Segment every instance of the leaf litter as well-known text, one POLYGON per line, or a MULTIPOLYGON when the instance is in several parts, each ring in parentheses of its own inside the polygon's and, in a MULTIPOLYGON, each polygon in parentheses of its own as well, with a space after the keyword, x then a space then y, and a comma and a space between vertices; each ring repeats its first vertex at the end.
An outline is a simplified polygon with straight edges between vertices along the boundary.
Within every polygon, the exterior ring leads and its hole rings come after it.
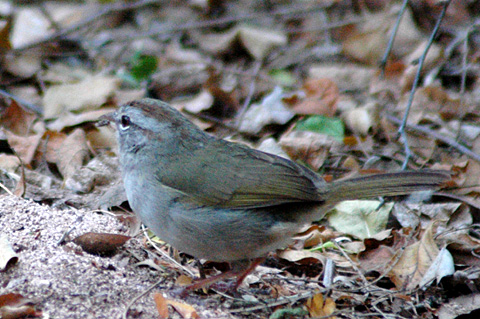
MULTIPOLYGON (((363 315, 446 318, 475 311, 479 278, 478 193, 480 134, 476 64, 475 8, 453 1, 434 47, 429 51, 408 120, 407 139, 413 154, 409 169, 432 168, 452 171, 452 180, 443 193, 417 195, 393 204, 342 203, 336 211, 355 212, 357 230, 344 222, 350 218, 336 216, 308 227, 288 248, 271 254, 264 265, 247 279, 238 296, 197 292, 180 301, 168 295, 177 277, 195 273, 192 259, 178 252, 169 252, 176 265, 158 254, 137 235, 109 257, 92 256, 70 240, 88 233, 131 235, 127 225, 136 223, 124 210, 128 210, 119 172, 114 133, 110 128, 95 128, 94 121, 127 101, 149 95, 175 105, 206 131, 289 157, 321 173, 327 181, 349 175, 399 169, 405 156, 397 131, 427 38, 436 17, 421 10, 440 11, 433 3, 411 4, 403 18, 382 78, 377 65, 385 51, 399 7, 382 1, 373 9, 368 2, 355 7, 300 1, 272 3, 263 1, 159 3, 153 0, 71 3, 58 0, 41 5, 0 2, 2 28, 0 33, 1 73, 0 181, 9 191, 25 185, 24 199, 5 195, 0 196, 0 235, 7 235, 11 247, 0 278, 0 298, 26 298, 26 315, 77 318, 120 317, 127 310, 130 317, 223 318, 269 317, 273 318, 326 316, 352 318, 363 315), (112 208, 114 216, 91 209, 112 208), (335 272, 324 271, 333 260, 335 272)), ((206 272, 215 273, 226 265, 206 263, 206 272)), ((0 314, 8 311, 0 302, 0 314)), ((87 238, 96 246, 97 237, 87 238)))

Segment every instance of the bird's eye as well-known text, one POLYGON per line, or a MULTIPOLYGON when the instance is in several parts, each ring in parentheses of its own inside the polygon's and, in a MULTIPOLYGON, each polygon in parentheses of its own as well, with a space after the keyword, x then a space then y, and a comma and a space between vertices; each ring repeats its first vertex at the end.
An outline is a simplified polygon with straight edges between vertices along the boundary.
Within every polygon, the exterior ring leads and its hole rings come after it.
POLYGON ((125 115, 124 114, 121 118, 120 123, 120 128, 123 130, 125 130, 129 128, 131 123, 130 119, 131 118, 125 115))

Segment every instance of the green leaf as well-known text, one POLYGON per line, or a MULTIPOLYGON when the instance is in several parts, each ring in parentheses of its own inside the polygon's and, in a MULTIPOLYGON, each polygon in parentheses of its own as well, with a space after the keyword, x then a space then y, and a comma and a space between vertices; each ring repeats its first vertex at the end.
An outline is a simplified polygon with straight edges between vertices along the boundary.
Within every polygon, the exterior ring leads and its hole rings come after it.
POLYGON ((137 81, 140 82, 147 79, 156 71, 158 62, 156 57, 149 55, 145 55, 138 51, 134 55, 130 61, 130 65, 129 72, 132 77, 137 81))
POLYGON ((288 71, 279 69, 272 69, 269 73, 269 74, 274 80, 278 82, 278 85, 285 86, 293 86, 297 81, 296 77, 292 75, 292 73, 288 71))
POLYGON ((306 118, 300 121, 296 124, 295 129, 301 131, 310 131, 331 136, 340 141, 343 141, 345 128, 342 120, 338 118, 332 118, 320 115, 314 115, 306 118))

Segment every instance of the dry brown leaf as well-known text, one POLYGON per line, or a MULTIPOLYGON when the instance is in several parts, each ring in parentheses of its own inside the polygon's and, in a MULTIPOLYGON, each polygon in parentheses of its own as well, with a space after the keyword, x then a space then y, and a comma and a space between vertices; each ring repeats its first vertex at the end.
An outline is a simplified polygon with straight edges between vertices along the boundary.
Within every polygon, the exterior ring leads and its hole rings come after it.
POLYGON ((293 118, 295 114, 288 108, 287 108, 282 100, 283 92, 281 88, 277 87, 270 94, 264 97, 261 103, 251 105, 250 107, 245 113, 239 126, 239 131, 255 134, 259 133, 266 125, 274 124, 278 124, 282 125, 285 124, 293 118))
POLYGON ((303 90, 307 97, 291 107, 294 112, 298 114, 315 114, 324 115, 330 117, 334 116, 336 111, 336 105, 339 95, 339 91, 335 82, 327 78, 320 79, 310 79, 306 80, 303 86, 303 90))
POLYGON ((18 197, 22 197, 25 195, 26 187, 25 170, 23 166, 21 167, 20 178, 17 183, 14 190, 13 189, 13 194, 18 197))
POLYGON ((11 37, 11 41, 14 48, 17 48, 46 37, 52 34, 55 30, 50 29, 51 24, 47 17, 39 10, 32 7, 24 7, 18 9, 15 15, 11 37))
POLYGON ((30 131, 32 127, 33 122, 36 118, 36 115, 27 111, 18 105, 16 101, 12 99, 6 99, 8 106, 4 109, 2 109, 0 116, 0 125, 4 127, 11 132, 17 135, 22 136, 26 136, 30 131))
MULTIPOLYGON (((439 16, 442 10, 443 4, 441 1, 433 0, 409 0, 409 5, 419 26, 427 32, 431 32, 434 26, 437 22, 439 16)), ((467 1, 453 1, 448 4, 447 10, 442 21, 441 27, 446 30, 453 28, 458 29, 466 25, 469 26, 473 23, 471 15, 478 11, 472 11, 470 7, 471 3, 467 1)))
POLYGON ((299 248, 297 249, 310 248, 316 246, 324 242, 331 240, 336 235, 331 228, 326 228, 323 226, 314 225, 310 225, 307 229, 303 231, 294 237, 295 247, 299 248))
POLYGON ((103 256, 110 256, 115 253, 117 249, 125 244, 125 243, 132 237, 118 234, 100 233, 88 232, 73 239, 74 243, 82 247, 83 250, 91 254, 103 256))
POLYGON ((390 264, 395 252, 393 248, 382 244, 377 247, 373 248, 367 246, 363 252, 359 253, 358 259, 362 268, 366 271, 376 271, 380 273, 383 273, 390 268, 390 264))
POLYGON ((207 63, 207 59, 197 50, 189 49, 182 47, 178 41, 172 41, 167 47, 165 51, 165 58, 177 63, 194 64, 202 64, 207 63))
POLYGON ((9 145, 13 148, 25 165, 31 165, 33 159, 36 151, 43 135, 42 133, 37 134, 26 137, 19 136, 7 131, 6 133, 9 145))
POLYGON ((57 150, 57 166, 64 179, 65 182, 75 174, 83 165, 87 159, 89 155, 89 150, 87 144, 85 132, 81 129, 77 129, 68 135, 57 150))
POLYGON ((166 298, 160 293, 155 293, 153 296, 154 301, 156 306, 157 311, 161 319, 167 319, 169 316, 168 304, 166 298))
POLYGON ((183 318, 187 319, 194 318, 199 318, 199 316, 194 307, 188 304, 179 302, 172 300, 167 299, 167 303, 173 307, 182 317, 183 318))
POLYGON ((214 96, 207 90, 203 90, 193 98, 188 101, 183 102, 182 104, 185 110, 189 111, 188 112, 196 114, 209 109, 214 103, 214 96))
POLYGON ((477 257, 480 252, 480 240, 469 234, 463 232, 456 236, 448 246, 448 248, 454 258, 456 264, 460 264, 475 268, 476 267, 480 267, 480 259, 477 257))
POLYGON ((369 238, 379 233, 384 231, 387 224, 388 218, 393 207, 393 203, 391 202, 380 205, 380 201, 370 200, 351 200, 347 201, 344 201, 336 205, 328 214, 327 218, 330 225, 338 231, 354 236, 361 239, 369 238))
POLYGON ((288 40, 287 35, 283 32, 264 28, 260 28, 256 26, 246 25, 241 25, 238 29, 238 33, 239 39, 248 51, 254 58, 258 60, 262 60, 266 55, 273 47, 286 45, 288 40))
MULTIPOLYGON (((306 306, 309 311, 310 316, 315 318, 318 317, 327 317, 331 315, 336 309, 336 305, 334 300, 328 296, 325 300, 322 293, 317 293, 312 297, 307 300, 306 306)), ((331 318, 337 318, 334 316, 330 317, 331 318)))
MULTIPOLYGON (((444 107, 442 106, 451 104, 454 105, 460 102, 449 98, 447 93, 442 90, 444 89, 433 87, 424 87, 417 90, 413 101, 411 107, 408 120, 408 123, 417 125, 422 122, 426 122, 443 123, 439 112, 444 107)), ((410 97, 410 93, 404 93, 400 99, 396 110, 399 114, 403 114, 407 106, 410 97)))
POLYGON ((0 167, 4 172, 11 173, 16 173, 16 172, 18 168, 21 164, 19 158, 16 156, 3 153, 0 153, 0 167))
POLYGON ((396 252, 401 255, 389 274, 392 281, 398 289, 406 289, 408 290, 417 288, 424 275, 434 261, 440 251, 434 239, 435 222, 432 222, 429 227, 425 232, 420 240, 406 247, 404 251, 396 252))

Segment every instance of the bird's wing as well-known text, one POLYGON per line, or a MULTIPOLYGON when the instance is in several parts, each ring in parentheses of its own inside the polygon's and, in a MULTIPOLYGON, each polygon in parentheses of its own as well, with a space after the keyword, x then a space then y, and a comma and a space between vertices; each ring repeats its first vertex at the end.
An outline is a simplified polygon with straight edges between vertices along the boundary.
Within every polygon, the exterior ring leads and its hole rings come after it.
POLYGON ((157 176, 163 184, 185 194, 184 199, 197 204, 236 209, 268 206, 297 201, 322 201, 318 188, 326 184, 320 176, 300 165, 280 157, 262 152, 240 145, 220 140, 210 141, 206 146, 171 160, 157 176))

